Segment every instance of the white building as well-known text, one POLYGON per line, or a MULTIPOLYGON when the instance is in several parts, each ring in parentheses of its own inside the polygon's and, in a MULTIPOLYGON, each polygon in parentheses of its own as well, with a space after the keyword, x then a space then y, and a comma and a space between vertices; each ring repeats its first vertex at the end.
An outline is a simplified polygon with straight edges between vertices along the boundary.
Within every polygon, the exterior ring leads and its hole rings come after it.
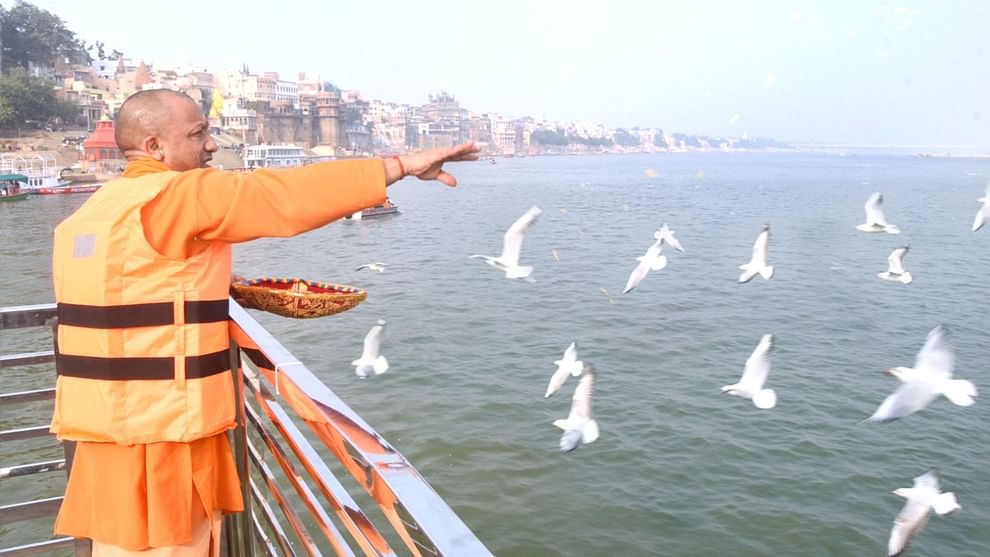
POLYGON ((249 109, 243 107, 243 100, 236 98, 227 98, 224 102, 220 117, 222 129, 242 137, 248 137, 244 134, 257 131, 257 116, 256 111, 249 109))
POLYGON ((492 141, 500 152, 509 154, 516 152, 516 132, 514 120, 504 118, 499 115, 491 112, 489 115, 492 141))
POLYGON ((96 71, 97 77, 104 79, 115 79, 116 73, 119 63, 117 60, 95 60, 91 63, 91 67, 96 71))
POLYGON ((319 73, 299 72, 297 81, 298 87, 298 93, 300 97, 315 96, 322 91, 322 84, 319 73))
POLYGON ((300 100, 298 82, 276 79, 275 84, 275 102, 285 102, 291 104, 295 110, 300 108, 300 100))
POLYGON ((221 93, 226 97, 230 97, 241 98, 252 101, 259 100, 259 96, 258 75, 244 75, 240 70, 222 70, 216 74, 221 93))
POLYGON ((305 159, 305 153, 303 148, 293 145, 255 145, 246 147, 244 159, 245 168, 277 168, 303 166, 305 159))

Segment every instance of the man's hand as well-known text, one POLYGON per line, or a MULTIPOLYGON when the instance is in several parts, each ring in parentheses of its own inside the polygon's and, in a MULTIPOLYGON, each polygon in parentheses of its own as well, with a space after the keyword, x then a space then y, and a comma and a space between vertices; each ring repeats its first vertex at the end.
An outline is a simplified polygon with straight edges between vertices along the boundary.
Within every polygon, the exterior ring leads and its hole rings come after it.
POLYGON ((385 159, 386 182, 388 186, 406 175, 415 176, 422 180, 436 180, 454 188, 457 184, 457 180, 453 175, 443 170, 442 166, 445 162, 468 161, 474 161, 479 159, 480 146, 473 142, 469 142, 449 148, 440 148, 423 151, 400 156, 399 160, 405 172, 404 176, 396 159, 385 159))

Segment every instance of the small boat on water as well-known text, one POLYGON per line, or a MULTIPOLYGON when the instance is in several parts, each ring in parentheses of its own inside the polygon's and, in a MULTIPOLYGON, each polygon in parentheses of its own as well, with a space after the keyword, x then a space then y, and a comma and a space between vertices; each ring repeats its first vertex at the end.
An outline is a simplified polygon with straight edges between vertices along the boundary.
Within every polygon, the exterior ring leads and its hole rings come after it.
POLYGON ((0 202, 9 202, 25 200, 29 196, 29 191, 23 188, 20 184, 28 182, 27 176, 16 174, 5 174, 0 176, 0 202))
POLYGON ((25 191, 17 193, 6 194, 0 191, 0 202, 10 202, 26 200, 30 193, 25 191))
POLYGON ((353 220, 361 220, 364 218, 374 217, 391 214, 398 214, 399 212, 397 205, 391 202, 391 200, 387 197, 385 203, 380 205, 374 206, 352 214, 345 218, 353 220))

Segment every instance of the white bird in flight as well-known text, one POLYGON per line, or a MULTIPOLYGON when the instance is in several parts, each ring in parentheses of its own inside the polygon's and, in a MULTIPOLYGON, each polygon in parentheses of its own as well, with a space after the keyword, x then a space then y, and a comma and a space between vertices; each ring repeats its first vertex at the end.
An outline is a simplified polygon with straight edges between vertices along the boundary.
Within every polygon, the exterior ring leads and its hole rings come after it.
POLYGON ((897 282, 904 284, 910 284, 913 280, 911 273, 905 271, 903 261, 910 248, 906 246, 894 250, 888 257, 888 270, 885 272, 878 273, 878 277, 888 281, 897 282))
POLYGON ((364 339, 362 356, 358 359, 351 362, 355 367, 355 371, 358 376, 362 378, 366 377, 371 373, 378 375, 384 373, 389 369, 389 365, 385 357, 380 354, 380 347, 384 332, 384 328, 386 323, 384 320, 378 320, 376 326, 372 327, 364 339))
POLYGON ((765 389, 764 385, 770 370, 774 343, 772 334, 764 334, 751 356, 747 359, 741 379, 735 384, 723 386, 720 390, 724 393, 751 399, 756 407, 762 409, 771 409, 776 405, 777 399, 775 392, 771 389, 765 389))
POLYGON ((581 445, 594 442, 599 436, 599 428, 597 422, 591 416, 591 403, 595 379, 595 371, 589 366, 584 368, 584 373, 572 397, 572 403, 569 415, 566 419, 560 419, 553 421, 554 425, 564 430, 560 442, 560 449, 564 452, 569 452, 581 445))
POLYGON ((977 199, 977 201, 983 203, 982 206, 976 215, 972 229, 975 232, 984 226, 990 219, 990 183, 988 183, 987 189, 984 197, 977 199))
POLYGON ((685 252, 679 241, 674 236, 674 231, 668 228, 666 223, 663 223, 660 229, 657 230, 654 235, 655 239, 660 243, 666 243, 675 249, 683 253, 685 252))
POLYGON ((562 359, 553 362, 558 366, 551 378, 545 394, 545 398, 550 398, 564 383, 568 375, 580 376, 584 369, 583 361, 577 360, 576 342, 572 342, 565 351, 562 359))
POLYGON ((379 262, 373 262, 375 263, 364 264, 355 269, 355 271, 359 271, 365 269, 369 269, 378 271, 379 273, 383 272, 387 266, 387 264, 379 262))
POLYGON ((637 287, 650 271, 657 271, 663 269, 667 263, 667 257, 661 254, 661 241, 659 240, 649 247, 644 255, 636 258, 639 263, 635 269, 631 272, 626 285, 622 293, 625 294, 637 287))
POLYGON ((885 423, 907 416, 924 408, 939 395, 943 395, 956 405, 969 406, 974 403, 973 397, 977 396, 977 390, 971 381, 951 379, 954 365, 954 354, 948 342, 945 329, 941 326, 936 326, 928 335, 924 345, 917 355, 914 368, 896 367, 886 372, 903 382, 895 391, 884 400, 876 411, 866 421, 885 423))
POLYGON ((529 228, 543 211, 538 207, 534 206, 514 222, 504 234, 502 251, 499 257, 494 257, 483 255, 473 255, 469 258, 483 259, 485 263, 504 271, 507 278, 528 279, 533 270, 533 266, 519 266, 519 258, 523 240, 529 228))
POLYGON ((913 487, 895 489, 893 493, 907 499, 905 505, 896 518, 888 542, 888 557, 895 557, 903 555, 911 542, 920 532, 926 524, 931 511, 939 515, 945 515, 953 512, 961 508, 954 493, 950 492, 940 493, 940 480, 935 470, 930 470, 924 474, 914 479, 913 487))
POLYGON ((743 271, 738 280, 739 283, 746 283, 753 279, 757 274, 770 281, 774 274, 774 266, 767 266, 768 245, 770 234, 770 225, 768 224, 762 229, 755 242, 753 247, 751 260, 747 263, 738 267, 743 271))
POLYGON ((889 224, 881 208, 883 201, 883 195, 879 192, 874 192, 868 199, 865 205, 866 221, 864 224, 857 225, 856 229, 867 232, 884 232, 892 234, 899 234, 900 230, 897 226, 889 224))

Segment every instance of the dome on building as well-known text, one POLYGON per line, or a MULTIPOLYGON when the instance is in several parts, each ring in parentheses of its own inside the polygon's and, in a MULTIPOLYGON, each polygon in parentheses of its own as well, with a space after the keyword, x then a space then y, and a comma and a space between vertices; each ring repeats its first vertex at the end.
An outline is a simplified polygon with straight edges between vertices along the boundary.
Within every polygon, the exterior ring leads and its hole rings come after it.
POLYGON ((119 159, 123 158, 117 146, 114 136, 114 124, 112 120, 101 120, 97 122, 95 131, 83 142, 84 155, 84 159, 90 161, 94 161, 110 159, 119 159))

